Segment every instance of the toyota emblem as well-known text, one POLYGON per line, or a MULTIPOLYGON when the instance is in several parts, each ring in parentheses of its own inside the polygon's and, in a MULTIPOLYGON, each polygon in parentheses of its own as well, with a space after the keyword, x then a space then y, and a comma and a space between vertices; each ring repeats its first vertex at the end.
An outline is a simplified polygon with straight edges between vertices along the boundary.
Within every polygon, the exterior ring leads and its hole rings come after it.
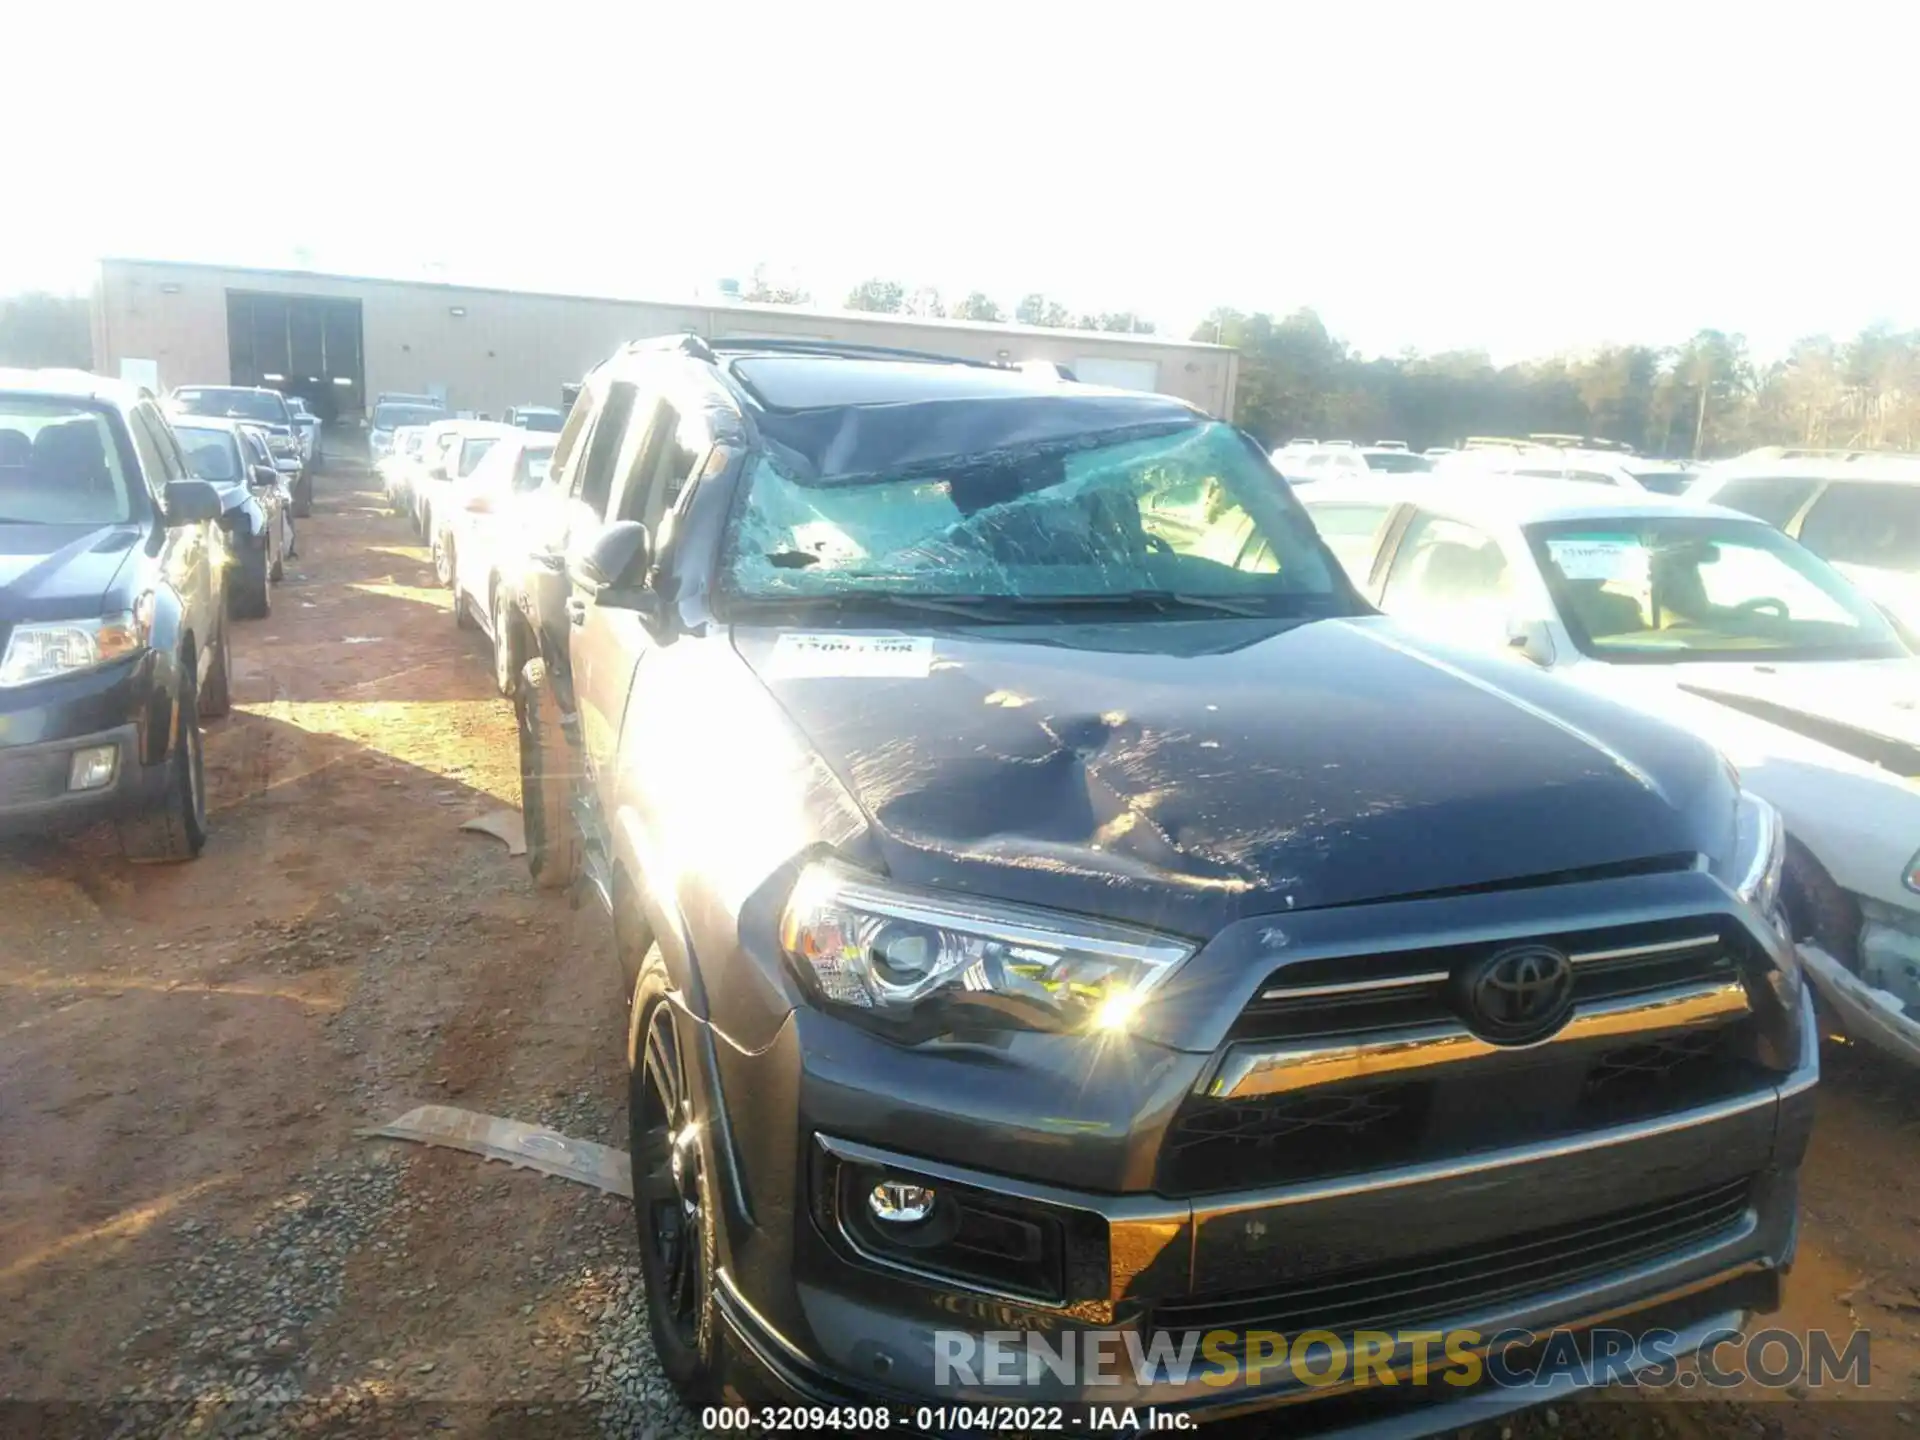
POLYGON ((1524 1044, 1543 1039, 1561 1027, 1570 1012, 1574 978, 1572 965, 1566 954, 1542 945, 1528 945, 1502 950, 1467 971, 1462 977, 1467 1018, 1471 1028, 1485 1040, 1502 1044, 1524 1044))

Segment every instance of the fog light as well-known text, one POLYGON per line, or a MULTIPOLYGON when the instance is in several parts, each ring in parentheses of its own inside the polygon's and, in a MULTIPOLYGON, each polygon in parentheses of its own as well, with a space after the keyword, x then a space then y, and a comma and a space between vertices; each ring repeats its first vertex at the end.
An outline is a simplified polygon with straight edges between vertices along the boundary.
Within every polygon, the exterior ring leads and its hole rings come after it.
POLYGON ((118 752, 116 746, 108 745, 75 751, 71 757, 69 775, 69 790, 84 791, 102 788, 111 783, 114 777, 118 752))
POLYGON ((913 1224, 923 1221, 932 1213, 936 1200, 936 1193, 933 1188, 902 1181, 886 1180, 874 1186, 869 1196, 869 1208, 876 1219, 889 1224, 913 1224))

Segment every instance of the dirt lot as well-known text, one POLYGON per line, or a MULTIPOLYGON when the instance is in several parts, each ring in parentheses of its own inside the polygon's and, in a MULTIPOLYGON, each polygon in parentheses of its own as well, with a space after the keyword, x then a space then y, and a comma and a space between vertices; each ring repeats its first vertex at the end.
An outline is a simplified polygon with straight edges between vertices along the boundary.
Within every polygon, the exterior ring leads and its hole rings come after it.
MULTIPOLYGON (((608 938, 600 916, 532 890, 522 863, 458 822, 518 802, 511 710, 491 690, 479 641, 453 627, 448 600, 404 524, 379 510, 362 471, 342 468, 321 479, 319 506, 270 618, 236 632, 236 712, 207 733, 214 836, 197 864, 134 871, 94 839, 0 850, 0 1401, 53 1402, 0 1407, 0 1433, 424 1433, 692 1433, 697 1427, 666 1398, 633 1305, 634 1249, 624 1201, 466 1156, 355 1138, 354 1130, 438 1099, 623 1144, 622 1023, 608 938)), ((1872 1403, 1585 1403, 1512 1423, 1515 1434, 1817 1437, 1917 1433, 1907 1402, 1920 1400, 1920 1110, 1912 1078, 1835 1044, 1806 1186, 1805 1236, 1784 1324, 1873 1331, 1872 1403)))

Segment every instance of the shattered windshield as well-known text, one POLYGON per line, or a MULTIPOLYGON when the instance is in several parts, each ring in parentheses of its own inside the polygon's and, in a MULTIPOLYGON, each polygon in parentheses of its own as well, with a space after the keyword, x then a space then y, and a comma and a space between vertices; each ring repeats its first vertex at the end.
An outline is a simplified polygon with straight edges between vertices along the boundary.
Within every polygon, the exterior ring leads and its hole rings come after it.
POLYGON ((1328 561, 1310 523, 1262 457, 1228 425, 1212 422, 1143 434, 1138 430, 958 458, 896 474, 804 480, 764 454, 753 462, 727 550, 727 589, 747 599, 816 599, 894 596, 1029 600, 1166 596, 1259 602, 1311 597, 1345 609, 1351 594, 1328 561))

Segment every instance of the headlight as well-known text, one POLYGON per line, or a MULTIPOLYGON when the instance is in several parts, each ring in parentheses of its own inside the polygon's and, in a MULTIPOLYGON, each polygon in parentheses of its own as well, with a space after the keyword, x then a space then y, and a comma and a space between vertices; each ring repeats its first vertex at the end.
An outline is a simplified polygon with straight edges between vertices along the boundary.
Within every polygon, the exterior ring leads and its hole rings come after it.
POLYGON ((96 619, 16 625, 0 662, 0 688, 15 687, 95 668, 134 654, 145 645, 145 630, 131 613, 96 619))
POLYGON ((958 1021, 1051 1030, 1122 1029, 1149 994, 1193 951, 1188 943, 1157 933, 1085 918, 892 885, 833 864, 813 864, 804 870, 782 916, 780 939, 784 951, 825 1000, 900 1021, 924 1008, 942 1010, 958 1021))
POLYGON ((1769 802, 1750 792, 1742 792, 1737 803, 1734 884, 1737 894, 1777 928, 1780 924, 1779 910, 1785 850, 1785 830, 1778 812, 1769 802))

